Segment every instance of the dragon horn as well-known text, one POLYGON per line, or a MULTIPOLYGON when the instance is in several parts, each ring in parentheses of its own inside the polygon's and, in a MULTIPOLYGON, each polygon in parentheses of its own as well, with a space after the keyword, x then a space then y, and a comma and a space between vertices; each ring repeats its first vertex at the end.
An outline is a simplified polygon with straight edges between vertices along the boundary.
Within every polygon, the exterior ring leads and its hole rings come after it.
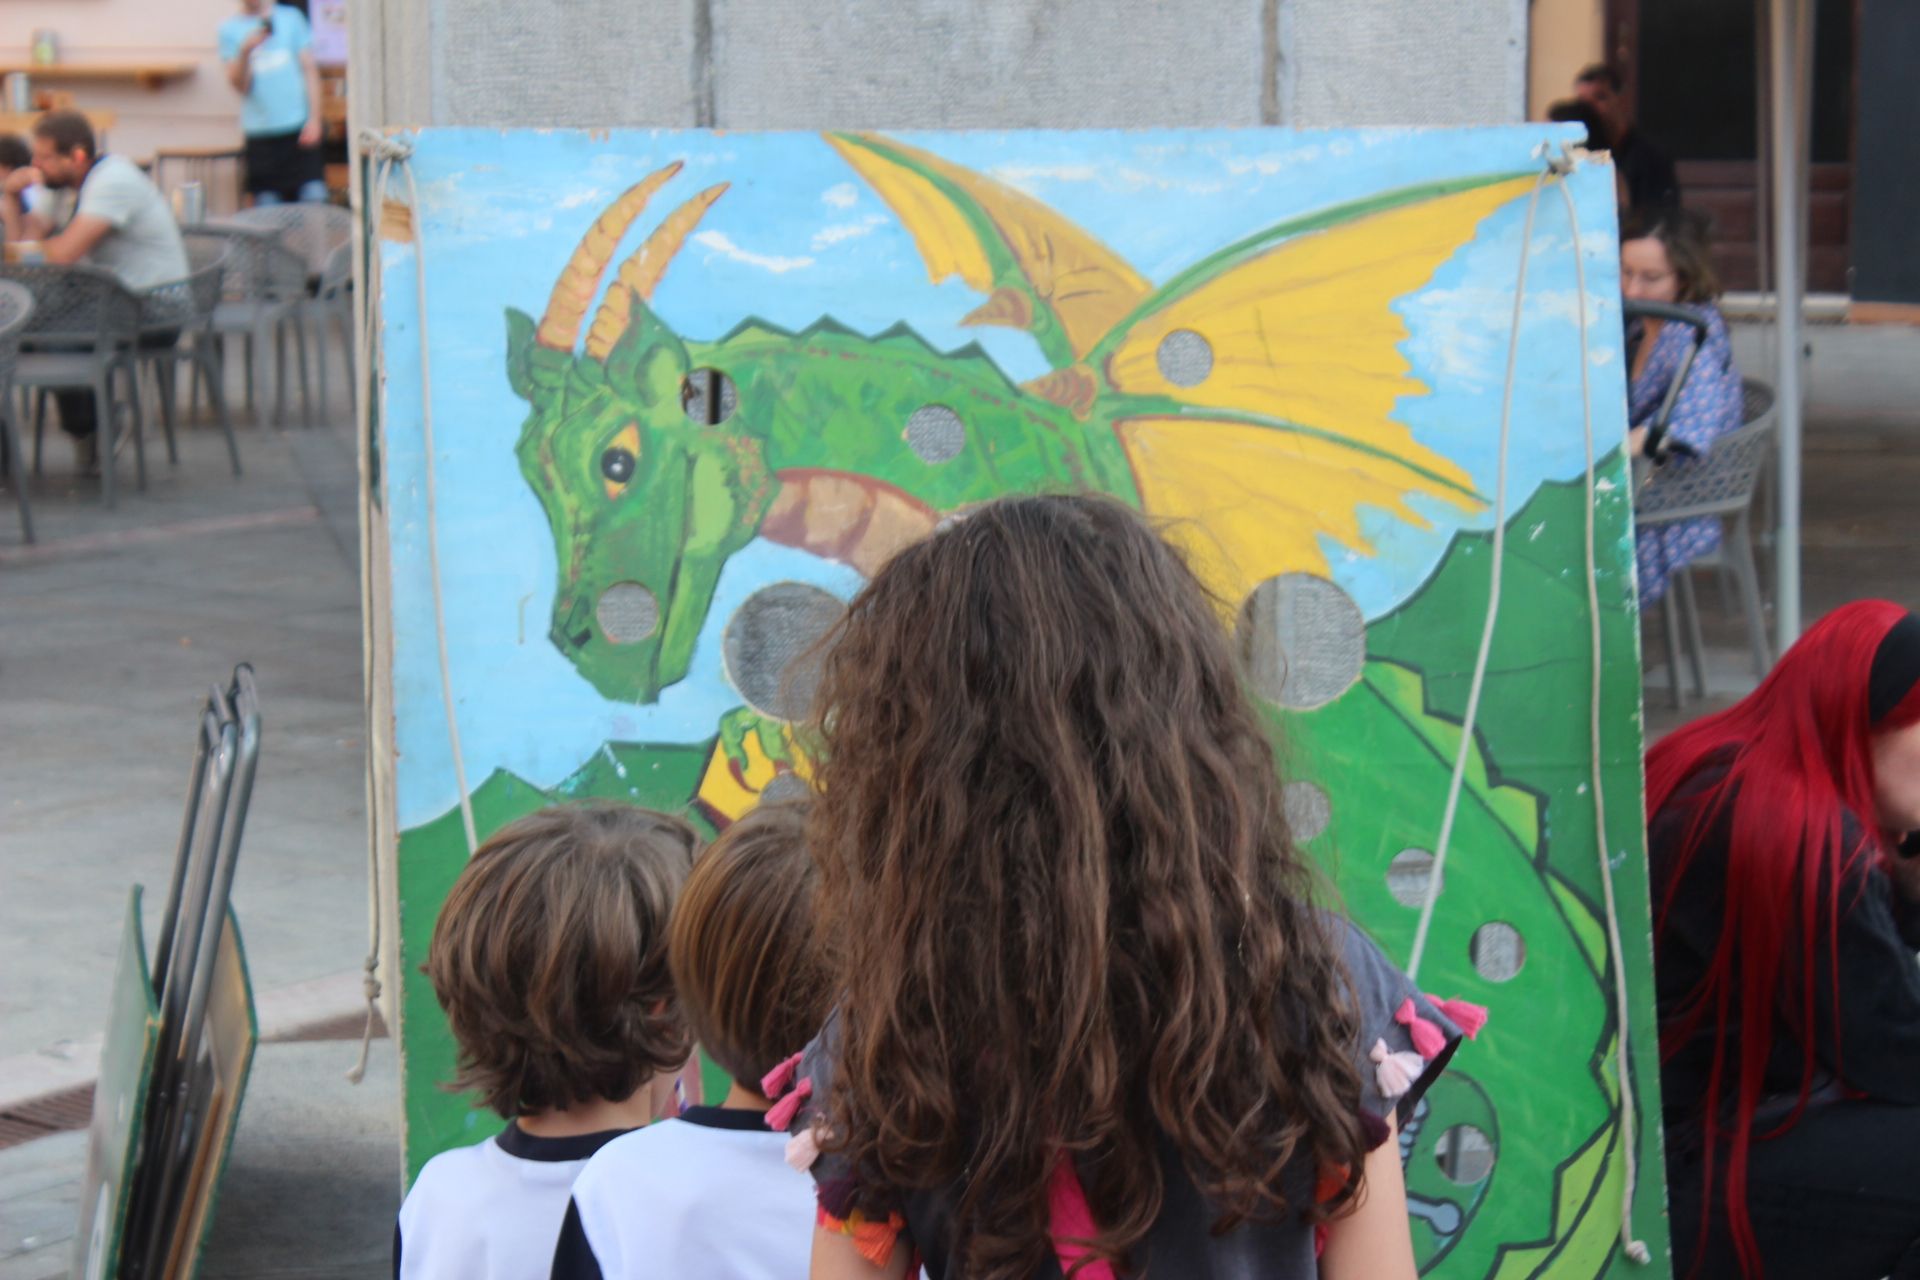
POLYGON ((588 334, 584 350, 590 358, 604 360, 630 324, 634 300, 650 298, 670 263, 709 207, 727 190, 728 184, 721 183, 698 193, 669 214, 621 266, 615 286, 607 291, 588 334))
POLYGON ((557 280, 537 332, 536 342, 550 349, 571 352, 581 320, 598 287, 601 276, 620 240, 655 192, 681 170, 683 162, 675 161, 632 186, 608 207, 587 231, 557 280))

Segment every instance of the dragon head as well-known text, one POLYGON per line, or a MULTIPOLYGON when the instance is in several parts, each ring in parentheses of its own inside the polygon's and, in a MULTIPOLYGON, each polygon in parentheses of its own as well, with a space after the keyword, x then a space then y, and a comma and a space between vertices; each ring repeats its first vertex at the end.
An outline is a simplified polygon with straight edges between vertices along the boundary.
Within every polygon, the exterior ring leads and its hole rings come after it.
POLYGON ((694 420, 687 411, 690 363, 686 346, 645 304, 674 254, 725 185, 703 190, 668 216, 622 266, 602 299, 579 353, 575 340, 612 254, 651 196, 680 170, 678 162, 649 176, 610 205, 588 231, 561 273, 541 321, 508 309, 508 372, 513 388, 531 407, 515 450, 523 473, 541 501, 555 539, 559 572, 550 639, 596 689, 609 698, 647 703, 685 675, 725 560, 753 537, 774 487, 755 439, 741 431, 694 420))

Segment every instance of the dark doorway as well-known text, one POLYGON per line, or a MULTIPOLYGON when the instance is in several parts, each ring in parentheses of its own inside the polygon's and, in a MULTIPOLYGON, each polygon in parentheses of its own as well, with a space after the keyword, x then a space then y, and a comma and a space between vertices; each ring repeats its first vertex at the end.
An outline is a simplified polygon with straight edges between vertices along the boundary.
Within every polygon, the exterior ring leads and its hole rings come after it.
MULTIPOLYGON (((1607 0, 1611 55, 1625 71, 1639 129, 1675 158, 1685 203, 1712 216, 1716 261, 1727 289, 1757 288, 1759 193, 1755 0, 1607 0)), ((1815 291, 1848 292, 1855 104, 1857 0, 1822 0, 1818 7, 1814 56, 1809 285, 1815 291)))

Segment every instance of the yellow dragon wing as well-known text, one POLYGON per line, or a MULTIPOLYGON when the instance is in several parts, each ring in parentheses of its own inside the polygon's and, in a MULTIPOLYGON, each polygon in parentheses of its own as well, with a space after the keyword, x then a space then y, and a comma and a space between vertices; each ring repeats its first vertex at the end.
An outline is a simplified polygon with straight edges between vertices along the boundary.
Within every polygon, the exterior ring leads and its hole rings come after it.
POLYGON ((916 148, 871 134, 835 133, 825 139, 902 219, 936 283, 956 275, 989 298, 965 322, 1029 329, 1055 369, 1068 365, 1083 355, 1149 293, 1150 285, 1112 250, 1049 207, 1009 187, 916 148))
POLYGON ((1327 572, 1323 538, 1367 555, 1357 509, 1371 505, 1416 525, 1425 523, 1405 499, 1420 493, 1471 511, 1481 503, 1465 470, 1415 438, 1392 414, 1400 398, 1426 392, 1399 348, 1410 334, 1394 303, 1423 286, 1494 210, 1530 189, 1533 176, 1502 175, 1401 191, 1294 220, 1219 251, 1166 283, 1104 336, 1060 384, 1093 390, 1090 415, 1112 424, 1129 456, 1144 507, 1170 520, 1208 584, 1234 604, 1266 577, 1289 571, 1327 572))

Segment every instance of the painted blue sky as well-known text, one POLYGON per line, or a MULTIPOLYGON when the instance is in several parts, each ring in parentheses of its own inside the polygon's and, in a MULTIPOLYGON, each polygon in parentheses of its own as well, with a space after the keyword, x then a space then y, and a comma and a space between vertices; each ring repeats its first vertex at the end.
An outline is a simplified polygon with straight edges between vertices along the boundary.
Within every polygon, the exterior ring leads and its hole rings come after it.
MULTIPOLYGON (((982 298, 957 280, 932 283, 904 226, 823 141, 811 134, 431 130, 413 137, 428 288, 441 576, 463 751, 470 786, 502 767, 544 786, 561 781, 606 741, 690 741, 710 736, 720 714, 737 703, 717 657, 719 628, 754 586, 777 578, 815 583, 844 597, 859 585, 851 570, 761 542, 729 563, 693 672, 652 707, 607 702, 579 678, 545 639, 556 574, 549 530, 512 454, 526 408, 506 383, 504 310, 511 305, 536 316, 578 237, 611 199, 641 176, 677 158, 687 163, 631 234, 636 245, 661 212, 715 181, 731 184, 674 263, 651 305, 687 338, 714 339, 750 315, 795 330, 825 316, 865 333, 905 323, 943 349, 978 341, 1015 381, 1046 370, 1036 345, 1022 332, 957 324, 982 298)), ((1534 167, 1539 148, 1575 138, 1577 127, 1544 125, 1473 130, 1223 131, 899 134, 905 140, 1026 191, 1086 228, 1156 283, 1229 242, 1314 209, 1429 180, 1534 167)), ((412 247, 382 244, 385 454, 393 569, 399 821, 406 828, 445 812, 457 799, 440 696, 427 550, 418 318, 412 247)), ((1492 496, 1502 389, 1526 200, 1497 211, 1426 287, 1397 304, 1411 331, 1403 350, 1431 392, 1403 401, 1396 414, 1420 440, 1459 463, 1492 496)), ((1537 213, 1516 369, 1508 509, 1517 509, 1543 480, 1575 478, 1583 469, 1573 240, 1563 202, 1549 190, 1537 213)), ((1625 429, 1611 170, 1590 164, 1569 178, 1581 221, 1597 452, 1609 450, 1625 429)), ((1330 545, 1333 575, 1371 618, 1416 589, 1463 520, 1452 508, 1422 503, 1435 527, 1418 531, 1373 512, 1366 525, 1379 554, 1362 558, 1330 545)))

